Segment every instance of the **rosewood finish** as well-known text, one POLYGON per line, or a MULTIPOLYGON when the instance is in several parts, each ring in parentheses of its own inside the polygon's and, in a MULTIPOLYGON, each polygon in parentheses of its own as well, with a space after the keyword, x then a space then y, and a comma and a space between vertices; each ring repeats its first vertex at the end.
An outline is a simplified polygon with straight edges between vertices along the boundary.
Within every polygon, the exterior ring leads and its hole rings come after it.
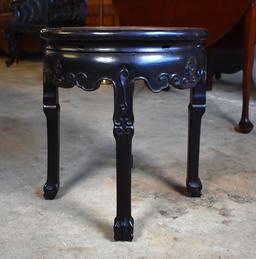
POLYGON ((103 79, 112 81, 114 93, 114 113, 113 120, 114 126, 113 131, 116 142, 117 205, 117 212, 114 224, 114 239, 120 241, 131 241, 133 237, 133 228, 134 222, 131 211, 131 185, 132 153, 132 140, 134 132, 133 96, 134 82, 139 79, 143 79, 151 92, 159 92, 168 86, 172 86, 179 89, 190 89, 188 149, 187 176, 187 190, 189 195, 193 197, 200 197, 202 186, 198 173, 201 118, 205 111, 206 56, 202 42, 206 35, 206 31, 202 29, 162 28, 110 28, 106 27, 94 28, 79 28, 47 29, 42 30, 41 34, 46 43, 44 63, 44 81, 43 106, 47 121, 48 143, 48 160, 47 179, 44 189, 44 198, 54 200, 59 188, 59 117, 60 107, 58 97, 58 87, 71 88, 76 86, 86 91, 98 90, 103 79))
POLYGON ((193 1, 189 0, 157 0, 159 1, 151 0, 131 0, 127 1, 121 0, 112 0, 115 9, 118 15, 119 15, 120 25, 125 26, 163 26, 168 27, 172 26, 195 27, 200 27, 207 28, 208 32, 208 36, 204 41, 206 48, 220 39, 235 26, 250 6, 252 0, 236 0, 235 3, 231 0, 212 0, 208 1, 200 0, 193 1))
POLYGON ((112 4, 112 0, 89 0, 88 3, 86 22, 87 27, 88 26, 117 26, 118 24, 118 17, 114 11, 113 5, 112 4))
POLYGON ((206 47, 208 59, 208 76, 207 81, 208 89, 211 89, 214 74, 220 75, 220 73, 233 73, 243 69, 243 106, 241 119, 237 129, 242 133, 248 133, 254 128, 249 118, 249 104, 251 92, 253 63, 254 50, 256 39, 256 0, 207 0, 198 0, 194 1, 188 0, 131 0, 127 1, 121 0, 112 0, 122 26, 162 26, 171 27, 176 26, 199 27, 207 28, 209 34, 204 43, 206 47))

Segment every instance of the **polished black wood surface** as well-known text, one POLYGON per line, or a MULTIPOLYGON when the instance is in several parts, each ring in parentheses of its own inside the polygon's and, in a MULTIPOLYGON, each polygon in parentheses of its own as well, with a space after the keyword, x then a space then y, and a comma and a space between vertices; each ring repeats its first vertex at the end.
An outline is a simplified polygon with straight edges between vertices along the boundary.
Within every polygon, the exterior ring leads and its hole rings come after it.
POLYGON ((75 86, 87 91, 93 91, 99 88, 102 80, 106 79, 112 82, 114 91, 114 113, 113 120, 114 126, 113 131, 116 142, 117 205, 117 212, 114 224, 114 239, 120 241, 131 241, 133 237, 133 226, 134 222, 131 211, 131 171, 133 162, 132 151, 132 140, 134 132, 133 96, 134 82, 139 79, 144 80, 148 88, 155 93, 172 86, 178 89, 190 89, 188 151, 187 186, 188 194, 193 197, 200 197, 202 186, 198 172, 200 138, 201 118, 205 110, 206 57, 202 42, 207 32, 201 29, 173 28, 105 28, 76 28, 46 29, 42 30, 42 37, 46 43, 44 63, 44 110, 47 120, 48 142, 48 170, 47 179, 44 189, 44 195, 46 199, 53 199, 57 194, 59 187, 59 111, 58 88, 71 88, 75 86))

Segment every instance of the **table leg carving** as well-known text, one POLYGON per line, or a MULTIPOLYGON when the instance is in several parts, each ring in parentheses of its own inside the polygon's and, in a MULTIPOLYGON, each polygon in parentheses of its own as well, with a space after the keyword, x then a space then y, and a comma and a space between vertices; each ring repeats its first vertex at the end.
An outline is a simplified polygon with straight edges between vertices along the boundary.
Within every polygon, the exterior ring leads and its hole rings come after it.
POLYGON ((60 107, 58 101, 58 88, 53 86, 51 83, 44 82, 44 94, 43 92, 44 97, 43 101, 44 103, 44 112, 46 116, 47 122, 48 157, 47 176, 47 180, 44 186, 44 199, 54 199, 59 189, 59 117, 60 107))
POLYGON ((115 97, 114 104, 114 115, 113 119, 114 123, 114 135, 116 142, 116 162, 117 184, 117 215, 114 224, 114 239, 117 241, 132 241, 133 237, 133 219, 131 215, 131 174, 132 152, 132 140, 134 133, 134 129, 133 122, 134 124, 133 109, 133 94, 134 84, 128 70, 124 69, 120 73, 120 77, 117 84, 115 81, 114 90, 115 97))
POLYGON ((140 28, 85 28, 67 28, 45 29, 41 31, 42 38, 45 40, 46 46, 44 62, 44 110, 47 118, 48 138, 48 175, 45 190, 45 197, 54 199, 59 187, 59 117, 58 88, 67 88, 78 87, 86 91, 96 91, 103 80, 111 81, 114 89, 114 98, 113 133, 116 143, 116 215, 113 228, 115 241, 132 241, 134 234, 134 221, 132 215, 131 193, 133 160, 132 151, 132 141, 134 134, 133 98, 134 84, 135 80, 143 80, 151 91, 157 93, 170 86, 179 89, 191 89, 191 95, 189 109, 189 132, 188 155, 187 186, 189 194, 194 197, 200 196, 202 186, 198 174, 201 118, 205 110, 206 57, 202 42, 206 35, 206 31, 201 29, 192 29, 184 28, 180 30, 165 28, 158 29, 140 28))
POLYGON ((191 89, 189 109, 189 117, 188 148, 188 152, 187 175, 187 187, 188 195, 192 197, 200 197, 201 193, 202 185, 198 174, 199 160, 199 156, 201 124, 201 118, 205 111, 205 106, 206 98, 205 87, 204 83, 199 83, 196 87, 191 89))

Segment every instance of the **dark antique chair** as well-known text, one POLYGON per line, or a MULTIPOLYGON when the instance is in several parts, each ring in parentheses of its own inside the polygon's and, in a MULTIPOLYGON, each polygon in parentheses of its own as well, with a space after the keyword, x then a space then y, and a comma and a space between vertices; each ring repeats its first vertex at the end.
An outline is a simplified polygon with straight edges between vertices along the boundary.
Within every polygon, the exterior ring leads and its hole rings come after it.
POLYGON ((12 65, 18 55, 17 46, 19 41, 24 34, 30 33, 39 35, 39 33, 42 28, 60 27, 69 26, 67 27, 79 26, 83 26, 85 22, 87 2, 87 0, 12 0, 10 5, 13 13, 13 17, 10 23, 7 27, 5 32, 7 41, 8 41, 10 47, 11 53, 9 58, 6 62, 7 66, 12 65))
POLYGON ((217 74, 218 77, 221 73, 233 73, 243 69, 243 107, 241 120, 237 128, 241 133, 248 133, 252 130, 253 126, 249 119, 249 102, 251 89, 254 49, 256 38, 256 0, 238 0, 234 1, 226 0, 198 0, 194 1, 188 0, 131 0, 127 1, 121 0, 113 0, 113 4, 119 17, 120 25, 125 26, 161 26, 170 27, 174 26, 197 27, 207 28, 209 33, 208 37, 204 42, 206 47, 208 59, 208 77, 207 82, 208 88, 211 88, 213 76, 217 74))

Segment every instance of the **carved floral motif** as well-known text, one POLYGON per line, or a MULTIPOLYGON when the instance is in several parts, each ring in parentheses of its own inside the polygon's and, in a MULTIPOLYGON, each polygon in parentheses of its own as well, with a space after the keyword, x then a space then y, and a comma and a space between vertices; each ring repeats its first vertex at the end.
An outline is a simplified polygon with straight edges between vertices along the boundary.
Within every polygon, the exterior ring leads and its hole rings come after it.
MULTIPOLYGON (((205 80, 206 76, 206 72, 204 68, 200 65, 195 57, 189 57, 182 73, 161 73, 158 77, 159 85, 159 89, 163 88, 169 85, 179 89, 183 89, 192 88, 196 86, 200 81, 205 80)), ((83 72, 65 72, 62 65, 60 60, 56 60, 54 66, 53 64, 52 69, 48 68, 47 71, 48 77, 51 77, 53 82, 58 86, 68 88, 75 86, 77 86, 82 89, 88 91, 96 90, 99 86, 99 82, 104 79, 102 77, 96 78, 97 84, 91 86, 87 84, 87 74, 83 72), (49 69, 52 71, 48 71, 49 69)), ((127 104, 127 92, 125 89, 125 85, 128 83, 127 80, 133 80, 133 78, 130 78, 129 71, 125 68, 119 72, 119 77, 120 85, 122 89, 122 95, 123 101, 121 109, 125 111, 127 104)), ((153 87, 151 87, 151 78, 137 77, 145 80, 144 81, 149 85, 149 88, 153 90, 153 87)), ((148 76, 152 77, 155 75, 150 75, 148 76)))
POLYGON ((95 90, 95 88, 91 88, 91 87, 87 85, 87 76, 85 73, 81 72, 74 73, 70 72, 66 73, 63 71, 63 67, 61 62, 60 60, 56 60, 56 61, 52 68, 51 68, 45 64, 44 67, 44 76, 45 80, 53 81, 51 82, 58 87, 70 88, 74 86, 76 86, 84 90, 88 91, 95 90))
POLYGON ((119 74, 119 78, 120 84, 116 85, 114 89, 116 98, 115 102, 115 106, 117 106, 117 108, 114 117, 114 133, 116 136, 119 135, 133 135, 134 131, 133 123, 134 121, 132 107, 133 83, 132 85, 130 75, 128 69, 122 69, 119 74))
POLYGON ((182 74, 178 74, 178 73, 171 74, 163 73, 159 75, 159 81, 171 85, 176 88, 180 89, 184 89, 191 88, 195 87, 201 80, 205 80, 206 75, 206 71, 204 69, 200 68, 198 70, 198 62, 196 58, 194 57, 190 57, 187 62, 185 66, 185 68, 182 74))

